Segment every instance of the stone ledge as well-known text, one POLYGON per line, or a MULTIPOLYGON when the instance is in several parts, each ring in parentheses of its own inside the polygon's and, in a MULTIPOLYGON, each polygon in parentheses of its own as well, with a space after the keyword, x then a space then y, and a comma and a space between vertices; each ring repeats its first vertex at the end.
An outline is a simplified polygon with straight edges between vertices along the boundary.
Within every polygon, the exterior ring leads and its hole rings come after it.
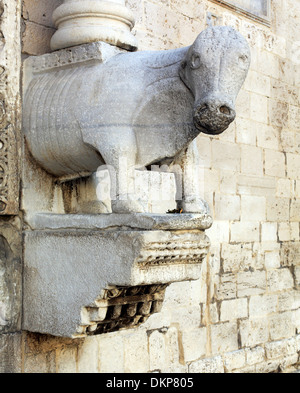
POLYGON ((26 220, 31 229, 36 230, 80 229, 108 230, 118 227, 119 230, 137 229, 150 230, 205 230, 211 227, 212 223, 212 217, 206 214, 195 214, 191 213, 175 214, 154 214, 150 213, 116 214, 61 214, 39 213, 34 215, 28 216, 26 220))

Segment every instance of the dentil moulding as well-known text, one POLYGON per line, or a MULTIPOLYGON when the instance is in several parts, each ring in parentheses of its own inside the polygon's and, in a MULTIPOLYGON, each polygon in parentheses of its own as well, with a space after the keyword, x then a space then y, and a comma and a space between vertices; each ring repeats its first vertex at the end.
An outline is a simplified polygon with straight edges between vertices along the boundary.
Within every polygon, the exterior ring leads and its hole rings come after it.
POLYGON ((131 31, 134 25, 134 17, 130 10, 126 8, 124 0, 112 0, 108 1, 98 0, 64 0, 63 4, 56 9, 53 14, 53 21, 58 30, 53 36, 51 42, 52 51, 60 49, 97 41, 103 41, 127 50, 133 51, 137 49, 137 42, 131 31))

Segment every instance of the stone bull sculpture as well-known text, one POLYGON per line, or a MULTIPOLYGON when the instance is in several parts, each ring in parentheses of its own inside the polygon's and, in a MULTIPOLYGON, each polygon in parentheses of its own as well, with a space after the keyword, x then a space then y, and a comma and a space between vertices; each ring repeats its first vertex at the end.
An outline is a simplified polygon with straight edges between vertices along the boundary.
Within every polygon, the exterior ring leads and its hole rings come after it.
MULTIPOLYGON (((211 135, 222 133, 235 118, 235 100, 247 74, 250 62, 250 52, 247 41, 231 27, 210 27, 201 33, 190 47, 164 51, 143 51, 132 53, 121 53, 102 63, 63 69, 35 78, 29 87, 25 101, 24 116, 24 131, 32 154, 45 170, 58 177, 69 175, 80 177, 83 173, 96 171, 99 166, 106 165, 118 174, 122 174, 122 162, 126 161, 127 169, 123 175, 118 176, 117 199, 111 203, 114 212, 144 212, 143 205, 133 197, 133 181, 131 168, 146 167, 155 164, 171 164, 175 167, 195 164, 196 156, 195 138, 202 132, 211 135)), ((194 190, 188 177, 184 183, 183 199, 179 202, 186 212, 203 212, 205 205, 194 190)))

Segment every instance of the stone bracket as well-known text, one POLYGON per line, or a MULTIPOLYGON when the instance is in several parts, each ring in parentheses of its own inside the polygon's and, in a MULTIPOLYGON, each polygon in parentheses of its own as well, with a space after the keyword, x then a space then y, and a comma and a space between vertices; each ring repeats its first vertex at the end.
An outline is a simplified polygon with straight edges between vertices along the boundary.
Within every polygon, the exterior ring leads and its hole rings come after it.
POLYGON ((173 282, 200 279, 202 263, 209 250, 210 242, 204 231, 212 224, 209 216, 193 214, 168 214, 162 215, 144 214, 61 215, 40 214, 27 219, 31 229, 25 230, 24 277, 24 307, 23 330, 74 338, 103 333, 138 326, 153 314, 160 311, 166 287, 173 282))

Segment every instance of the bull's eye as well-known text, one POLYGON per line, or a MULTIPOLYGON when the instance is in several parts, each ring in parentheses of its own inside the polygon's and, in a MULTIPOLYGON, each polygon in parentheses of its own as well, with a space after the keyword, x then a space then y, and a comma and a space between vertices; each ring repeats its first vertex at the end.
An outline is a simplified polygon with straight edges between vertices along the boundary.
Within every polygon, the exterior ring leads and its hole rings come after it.
POLYGON ((240 55, 238 59, 240 65, 245 66, 247 64, 248 60, 248 56, 246 55, 240 55))
POLYGON ((191 58, 191 62, 190 65, 192 69, 196 69, 200 67, 201 62, 200 57, 198 54, 192 54, 191 58))

